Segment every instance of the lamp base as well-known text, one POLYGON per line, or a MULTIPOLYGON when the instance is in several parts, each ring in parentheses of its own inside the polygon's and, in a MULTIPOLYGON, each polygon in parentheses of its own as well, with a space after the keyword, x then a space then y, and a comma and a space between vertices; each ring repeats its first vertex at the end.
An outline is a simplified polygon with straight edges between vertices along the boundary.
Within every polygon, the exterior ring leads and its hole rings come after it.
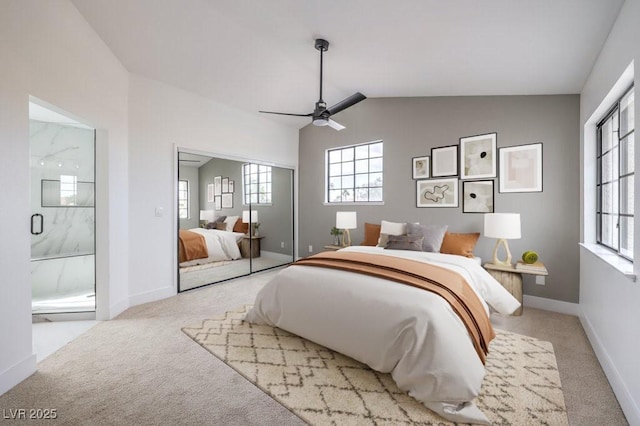
POLYGON ((349 246, 351 245, 351 241, 350 234, 348 229, 344 229, 343 232, 343 237, 342 246, 345 247, 349 246))
POLYGON ((508 246, 507 240, 503 239, 498 239, 498 240, 494 249, 492 263, 496 265, 511 267, 512 265, 512 256, 508 246), (501 245, 504 246, 504 250, 506 254, 506 258, 503 260, 498 259, 498 252, 501 245))

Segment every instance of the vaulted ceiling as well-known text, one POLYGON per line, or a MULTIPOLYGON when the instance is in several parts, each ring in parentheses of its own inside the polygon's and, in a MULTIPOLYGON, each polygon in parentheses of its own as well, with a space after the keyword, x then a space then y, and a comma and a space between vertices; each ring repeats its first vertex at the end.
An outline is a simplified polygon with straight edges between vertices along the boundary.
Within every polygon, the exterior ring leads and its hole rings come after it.
MULTIPOLYGON (((339 0, 72 0, 80 12, 130 72, 160 81, 251 113, 263 110, 309 113, 318 97, 319 56, 313 41, 320 36, 331 43, 324 56, 324 99, 330 105, 357 91, 371 97, 545 94, 579 94, 624 0, 339 0)), ((264 116, 296 128, 304 127, 309 121, 301 118, 264 116)))

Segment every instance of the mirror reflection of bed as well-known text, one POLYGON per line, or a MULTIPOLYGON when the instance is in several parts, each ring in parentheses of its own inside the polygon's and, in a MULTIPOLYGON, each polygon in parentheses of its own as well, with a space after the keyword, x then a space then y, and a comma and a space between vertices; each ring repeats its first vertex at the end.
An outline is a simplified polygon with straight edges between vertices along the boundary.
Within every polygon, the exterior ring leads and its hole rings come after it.
POLYGON ((293 261, 293 170, 249 160, 244 161, 228 159, 180 148, 178 152, 178 208, 179 226, 177 239, 178 251, 178 291, 184 291, 288 264, 293 261))

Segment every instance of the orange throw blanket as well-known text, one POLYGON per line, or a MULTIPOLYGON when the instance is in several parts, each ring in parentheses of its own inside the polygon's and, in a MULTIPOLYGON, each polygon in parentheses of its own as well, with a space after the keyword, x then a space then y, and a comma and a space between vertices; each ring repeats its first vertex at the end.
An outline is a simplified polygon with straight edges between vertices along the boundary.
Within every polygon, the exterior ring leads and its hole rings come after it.
POLYGON ((208 251, 205 239, 203 235, 191 231, 183 230, 179 230, 179 262, 181 263, 187 261, 208 257, 208 251))
POLYGON ((471 337, 475 349, 484 365, 490 341, 495 337, 495 333, 482 303, 474 291, 462 276, 451 270, 417 261, 390 256, 351 252, 324 252, 296 261, 293 265, 313 266, 338 269, 373 276, 424 289, 439 295, 447 301, 463 322, 471 337))

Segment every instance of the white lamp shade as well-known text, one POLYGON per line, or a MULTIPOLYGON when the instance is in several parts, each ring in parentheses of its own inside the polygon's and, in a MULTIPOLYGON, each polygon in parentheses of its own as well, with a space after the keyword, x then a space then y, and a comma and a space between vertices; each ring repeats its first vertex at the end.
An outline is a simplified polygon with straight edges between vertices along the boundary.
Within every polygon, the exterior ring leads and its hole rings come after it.
POLYGON ((514 213, 489 213, 484 215, 484 235, 489 238, 506 239, 517 239, 521 238, 521 233, 520 214, 514 213))
POLYGON ((215 214, 214 210, 200 210, 200 220, 209 222, 213 222, 215 218, 215 214))
POLYGON ((336 212, 336 227, 340 229, 353 229, 357 228, 357 212, 336 212))
POLYGON ((242 217, 242 221, 245 223, 257 223, 258 221, 258 212, 257 210, 253 210, 249 211, 250 210, 244 210, 243 213, 242 217))

